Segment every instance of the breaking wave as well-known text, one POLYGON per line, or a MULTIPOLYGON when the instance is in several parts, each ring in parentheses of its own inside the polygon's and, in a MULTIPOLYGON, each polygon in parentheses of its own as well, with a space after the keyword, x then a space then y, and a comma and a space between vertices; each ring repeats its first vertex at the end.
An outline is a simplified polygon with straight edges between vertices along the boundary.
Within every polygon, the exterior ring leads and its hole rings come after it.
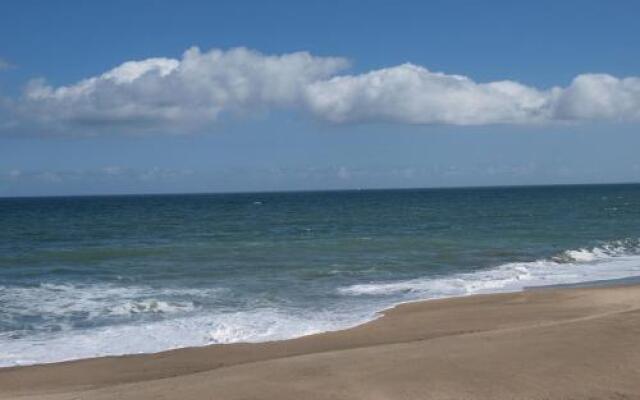
POLYGON ((27 287, 0 287, 1 323, 12 328, 0 333, 0 366, 24 365, 109 355, 148 353, 183 347, 242 342, 259 342, 285 339, 322 332, 347 328, 374 319, 382 309, 407 301, 462 296, 473 294, 518 291, 527 287, 584 282, 640 276, 640 245, 638 241, 607 242, 601 246, 564 251, 551 257, 530 262, 514 262, 472 272, 426 277, 407 280, 370 282, 331 288, 328 293, 326 308, 283 303, 266 306, 246 304, 242 308, 224 307, 202 307, 205 302, 219 297, 223 303, 232 294, 229 288, 157 288, 142 286, 118 286, 111 284, 44 284, 27 287), (23 321, 37 318, 34 326, 12 325, 13 321, 23 321), (77 319, 83 323, 72 326, 77 319), (102 325, 94 321, 108 321, 102 325))
POLYGON ((437 277, 429 277, 400 281, 357 284, 339 288, 338 292, 343 295, 358 296, 381 296, 404 295, 410 298, 440 298, 475 294, 521 290, 526 287, 577 283, 581 282, 624 278, 640 275, 640 244, 637 240, 613 241, 596 247, 568 250, 550 258, 528 262, 507 263, 493 268, 466 273, 461 273, 437 277))

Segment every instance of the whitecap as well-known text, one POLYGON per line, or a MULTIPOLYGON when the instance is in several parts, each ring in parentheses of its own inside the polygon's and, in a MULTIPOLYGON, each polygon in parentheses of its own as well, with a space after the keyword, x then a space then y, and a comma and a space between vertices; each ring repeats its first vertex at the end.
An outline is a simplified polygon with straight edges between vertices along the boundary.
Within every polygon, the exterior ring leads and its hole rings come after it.
POLYGON ((406 299, 424 299, 521 290, 526 287, 530 287, 559 284, 568 284, 589 281, 626 278, 640 275, 640 257, 638 241, 616 241, 588 249, 569 250, 551 258, 528 262, 508 263, 494 267, 467 273, 461 273, 445 276, 420 278, 408 280, 359 284, 338 288, 338 294, 350 296, 402 296, 406 299))

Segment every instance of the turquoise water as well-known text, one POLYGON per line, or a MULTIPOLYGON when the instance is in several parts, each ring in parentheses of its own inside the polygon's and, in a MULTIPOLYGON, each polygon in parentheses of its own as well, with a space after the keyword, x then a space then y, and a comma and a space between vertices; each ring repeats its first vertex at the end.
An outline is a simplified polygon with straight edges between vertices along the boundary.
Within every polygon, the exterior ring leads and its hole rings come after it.
POLYGON ((530 286, 640 276, 640 184, 542 187, 188 195, 73 197, 0 199, 0 365, 30 364, 102 355, 160 351, 171 348, 208 344, 281 339, 352 326, 374 318, 377 312, 398 302, 481 293, 518 290, 530 286))

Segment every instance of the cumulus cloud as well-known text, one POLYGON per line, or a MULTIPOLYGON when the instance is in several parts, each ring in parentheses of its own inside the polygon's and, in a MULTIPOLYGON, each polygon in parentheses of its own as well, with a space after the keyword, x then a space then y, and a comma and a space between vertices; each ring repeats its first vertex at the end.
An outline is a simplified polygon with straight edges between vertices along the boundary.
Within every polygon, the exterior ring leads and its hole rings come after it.
POLYGON ((422 67, 410 64, 405 64, 395 67, 382 69, 355 76, 341 76, 311 84, 307 91, 307 100, 311 110, 316 114, 333 122, 364 121, 386 121, 419 124, 442 124, 473 125, 493 123, 515 123, 539 121, 548 119, 552 112, 553 99, 558 95, 558 89, 542 91, 511 81, 502 81, 479 84, 466 77, 432 72, 422 67))
POLYGON ((204 53, 195 47, 186 51, 181 59, 157 58, 127 62, 99 76, 89 78, 68 86, 53 87, 42 79, 32 80, 26 87, 23 97, 14 103, 13 109, 18 118, 38 123, 40 128, 55 131, 67 130, 93 132, 102 130, 142 131, 146 130, 188 132, 213 123, 223 111, 242 112, 271 107, 290 107, 298 104, 308 83, 331 76, 348 65, 346 59, 331 57, 315 57, 305 52, 273 56, 242 48, 227 51, 213 50, 204 53))
POLYGON ((341 122, 383 121, 416 124, 441 124, 464 125, 543 123, 557 121, 602 120, 633 121, 640 120, 640 78, 635 77, 620 79, 607 74, 579 74, 567 88, 558 87, 539 89, 508 80, 483 83, 478 83, 464 76, 433 72, 411 63, 358 75, 340 76, 312 83, 307 90, 307 102, 313 113, 330 121, 341 122))
POLYGON ((195 47, 186 51, 180 59, 156 58, 127 62, 102 74, 69 85, 55 87, 40 78, 29 82, 20 98, 3 100, 0 104, 8 118, 0 122, 0 131, 53 133, 154 132, 188 133, 211 129, 224 113, 239 115, 274 109, 290 109, 303 110, 320 119, 335 123, 382 122, 416 124, 482 125, 487 124, 526 124, 592 120, 640 121, 640 77, 619 78, 605 74, 580 74, 566 87, 537 88, 513 81, 477 82, 465 76, 435 72, 414 64, 405 64, 354 75, 343 74, 349 62, 341 57, 317 57, 305 52, 269 55, 243 48, 203 51, 195 47))
POLYGON ((640 120, 640 78, 634 77, 621 79, 605 74, 584 74, 576 77, 568 88, 562 91, 555 105, 555 112, 554 117, 560 119, 570 119, 574 120, 587 119, 636 120, 640 120))

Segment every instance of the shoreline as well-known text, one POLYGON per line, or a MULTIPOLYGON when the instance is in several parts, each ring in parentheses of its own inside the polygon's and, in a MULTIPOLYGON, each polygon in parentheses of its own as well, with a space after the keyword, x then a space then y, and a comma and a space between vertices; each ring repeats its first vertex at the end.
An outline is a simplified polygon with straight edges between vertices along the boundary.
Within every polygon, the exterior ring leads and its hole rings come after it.
MULTIPOLYGON (((433 356, 415 360, 436 375, 443 375, 442 363, 449 363, 453 354, 478 363, 476 353, 482 353, 482 345, 470 345, 466 342, 494 342, 505 346, 502 336, 527 336, 535 344, 537 331, 565 329, 622 316, 627 320, 606 323, 603 328, 618 328, 617 336, 623 335, 632 345, 640 343, 636 336, 629 338, 629 334, 640 330, 640 286, 637 282, 621 284, 590 287, 545 287, 509 293, 486 294, 402 303, 381 312, 379 317, 356 327, 273 342, 228 344, 175 349, 157 353, 102 357, 26 366, 0 368, 0 398, 62 399, 67 398, 112 398, 131 393, 132 398, 153 398, 157 390, 177 390, 175 398, 201 398, 203 391, 212 390, 227 393, 223 398, 244 398, 264 393, 265 387, 274 387, 269 380, 253 380, 257 376, 275 374, 276 381, 285 377, 287 382, 312 387, 322 382, 332 385, 342 381, 337 371, 347 374, 356 373, 350 365, 364 358, 388 373, 404 370, 397 378, 409 387, 426 389, 440 387, 446 381, 451 393, 464 393, 477 385, 469 375, 460 371, 426 381, 419 371, 402 362, 401 352, 406 357, 425 351, 433 356), (297 376, 301 362, 310 372, 297 376), (397 347, 408 347, 415 350, 405 354, 397 347), (620 323, 633 325, 630 330, 620 329, 620 323), (458 349, 466 346, 468 351, 460 353, 458 349), (274 372, 275 365, 285 373, 274 372)), ((592 365, 590 377, 585 373, 576 377, 581 383, 622 380, 619 384, 606 386, 606 393, 619 392, 640 399, 640 387, 624 389, 633 382, 622 371, 617 378, 607 371, 610 366, 602 362, 602 366, 592 365)), ((585 365, 583 350, 570 357, 541 359, 534 353, 527 358, 536 371, 550 362, 568 364, 570 370, 585 365)), ((312 390, 305 393, 313 398, 373 398, 356 394, 378 382, 365 379, 368 383, 338 395, 331 390, 317 393, 312 390)), ((282 383, 274 393, 260 398, 301 398, 301 393, 282 383)), ((631 370, 640 373, 640 352, 635 349, 632 358, 619 353, 620 362, 631 361, 631 370)), ((522 364, 523 359, 507 357, 511 352, 501 349, 499 358, 508 358, 504 364, 522 364)), ((550 335, 556 338, 547 344, 553 347, 566 342, 567 335, 550 335)), ((579 387, 565 385, 558 393, 578 395, 579 387)), ((399 383, 382 379, 386 382, 380 390, 390 390, 399 383)), ((616 331, 602 338, 605 343, 616 340, 616 331)), ((479 374, 494 371, 495 367, 474 371, 479 374)), ((582 336, 580 331, 569 329, 569 335, 582 336)), ((499 393, 490 390, 491 398, 501 398, 499 393)), ((523 350, 527 350, 527 340, 522 340, 523 350)), ((554 378, 543 373, 544 381, 554 378)), ((600 382, 597 387, 602 391, 604 387, 600 382)), ((465 368, 460 364, 456 370, 465 368)))
POLYGON ((287 338, 262 341, 243 342, 217 343, 178 346, 157 351, 132 353, 103 354, 87 357, 64 359, 60 360, 9 365, 0 365, 0 372, 9 369, 65 364, 105 358, 120 358, 146 356, 150 356, 178 351, 222 346, 263 344, 295 340, 310 336, 314 336, 351 330, 371 323, 383 317, 388 313, 399 307, 409 304, 436 301, 442 301, 461 298, 510 294, 532 291, 587 288, 610 287, 640 285, 640 275, 621 278, 585 281, 574 283, 566 283, 537 286, 525 286, 519 289, 491 292, 483 292, 472 294, 455 295, 447 297, 439 297, 400 301, 373 312, 372 316, 368 319, 353 325, 325 331, 287 338))

